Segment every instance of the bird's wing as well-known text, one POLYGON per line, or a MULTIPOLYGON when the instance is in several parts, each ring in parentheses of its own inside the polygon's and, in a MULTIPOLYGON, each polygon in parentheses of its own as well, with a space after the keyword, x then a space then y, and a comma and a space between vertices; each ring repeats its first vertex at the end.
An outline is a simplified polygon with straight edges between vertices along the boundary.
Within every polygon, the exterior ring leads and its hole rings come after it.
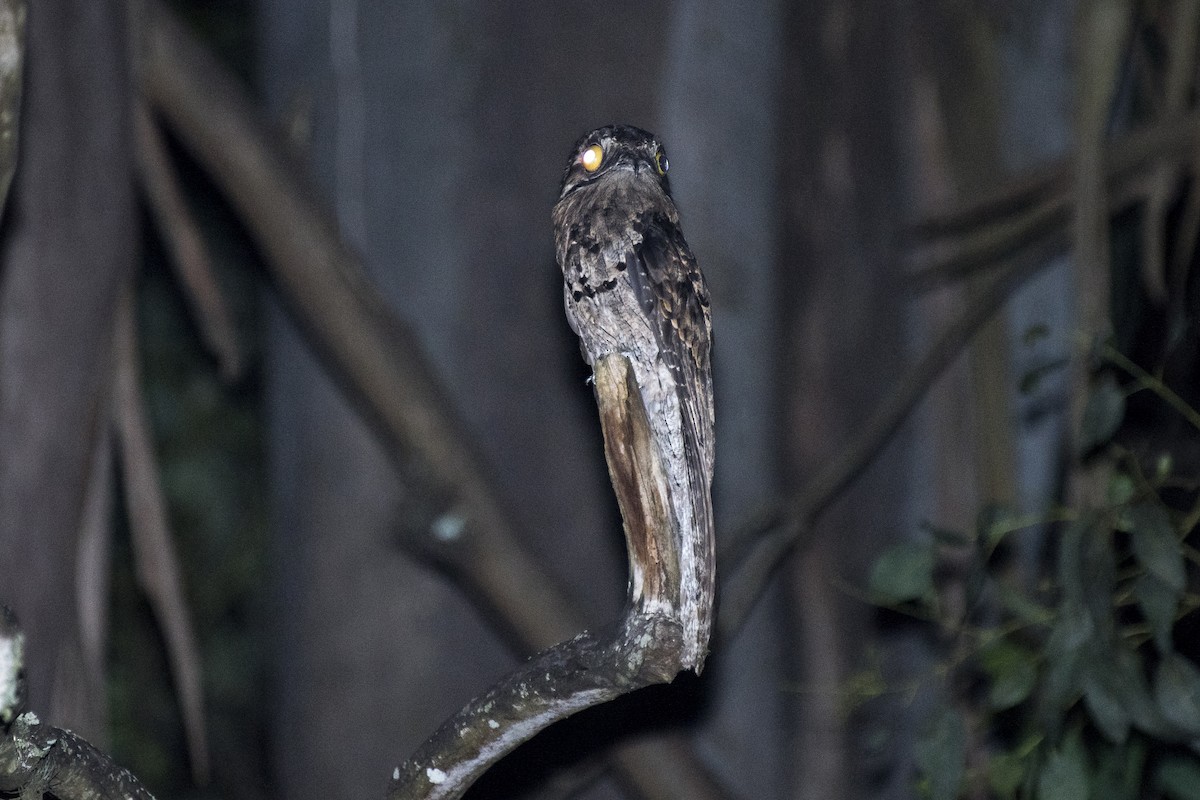
POLYGON ((712 333, 708 290, 694 258, 677 225, 663 214, 649 213, 639 216, 635 228, 641 239, 632 246, 629 278, 635 297, 649 318, 657 321, 655 332, 663 359, 674 376, 682 414, 685 458, 689 472, 689 492, 701 540, 710 546, 714 523, 711 501, 711 486, 714 449, 713 432, 714 416, 710 361, 712 333))

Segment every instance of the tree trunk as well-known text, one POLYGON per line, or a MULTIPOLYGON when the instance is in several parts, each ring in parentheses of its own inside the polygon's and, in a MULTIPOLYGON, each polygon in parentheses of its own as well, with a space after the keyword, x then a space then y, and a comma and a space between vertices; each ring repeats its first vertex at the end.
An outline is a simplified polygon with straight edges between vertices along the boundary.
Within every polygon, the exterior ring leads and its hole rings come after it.
POLYGON ((119 290, 131 274, 137 218, 132 177, 127 22, 124 4, 115 0, 39 0, 28 7, 26 81, 20 131, 19 164, 5 226, 0 284, 0 530, 1 601, 10 604, 20 617, 29 641, 27 660, 32 706, 58 724, 96 738, 105 697, 103 687, 87 685, 83 663, 76 567, 86 488, 98 438, 106 422, 114 309, 119 290))

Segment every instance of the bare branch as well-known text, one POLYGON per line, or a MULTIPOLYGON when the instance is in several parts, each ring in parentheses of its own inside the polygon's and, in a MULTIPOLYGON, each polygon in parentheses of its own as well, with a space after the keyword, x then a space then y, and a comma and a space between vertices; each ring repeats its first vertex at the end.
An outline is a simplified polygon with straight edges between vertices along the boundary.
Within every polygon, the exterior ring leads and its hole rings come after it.
POLYGON ((137 102, 134 111, 138 163, 142 184, 154 217, 171 253, 171 261, 205 343, 217 359, 222 377, 228 381, 236 379, 243 367, 234 324, 217 282, 204 240, 189 210, 163 138, 144 102, 137 102))
POLYGON ((103 421, 92 444, 93 450, 80 522, 75 573, 76 601, 80 632, 80 640, 87 699, 97 720, 108 721, 106 682, 111 603, 111 554, 114 496, 114 425, 111 417, 111 388, 102 395, 100 417, 103 421))
MULTIPOLYGON (((981 268, 990 267, 1028 245, 1056 235, 1070 223, 1074 193, 1072 164, 1067 157, 1049 166, 1023 174, 992 193, 957 208, 931 216, 913 227, 914 244, 905 258, 911 284, 920 291, 930 289, 981 268)), ((1144 171, 1150 165, 1167 165, 1190 161, 1200 141, 1200 113, 1194 112, 1185 115, 1173 116, 1125 136, 1106 148, 1103 160, 1107 183, 1107 213, 1117 213, 1145 196, 1144 171)))
POLYGON ((394 772, 388 793, 389 800, 437 800, 459 798, 487 768, 547 726, 584 709, 608 701, 637 688, 670 681, 678 671, 678 653, 682 640, 682 630, 672 618, 631 612, 618 636, 604 640, 586 632, 537 656, 451 717, 414 755, 394 772))
MULTIPOLYGON (((930 214, 913 226, 913 234, 920 243, 970 231, 1015 215, 1046 198, 1056 198, 1068 202, 1073 190, 1073 168, 1070 156, 1065 156, 1045 166, 1025 172, 989 193, 984 193, 969 202, 957 204, 950 208, 930 214)), ((1106 178, 1114 187, 1138 176, 1150 164, 1190 160, 1200 139, 1200 112, 1193 111, 1186 114, 1166 117, 1122 136, 1106 145, 1104 159, 1106 178)))
POLYGON ((454 715, 394 774, 388 800, 458 798, 492 764, 544 728, 579 711, 651 684, 669 682, 689 663, 690 642, 685 641, 680 586, 684 558, 692 558, 691 550, 682 551, 673 527, 667 476, 629 359, 623 355, 609 355, 595 362, 595 384, 610 474, 623 516, 631 575, 626 615, 617 634, 603 640, 587 632, 542 653, 454 715))
POLYGON ((798 496, 776 520, 756 521, 753 531, 768 530, 753 542, 743 540, 731 543, 723 563, 737 563, 733 577, 722 584, 718 633, 726 638, 738 629, 767 585, 772 574, 795 548, 806 546, 811 540, 816 519, 829 505, 866 467, 883 448, 937 378, 963 349, 980 326, 994 314, 1023 281, 1045 262, 1046 254, 1057 245, 1053 239, 1044 247, 1025 254, 1021 260, 1002 269, 972 297, 960 317, 943 331, 924 356, 905 371, 853 439, 808 482, 798 496))
MULTIPOLYGON (((1158 305, 1163 305, 1169 297, 1166 250, 1164 241, 1168 224, 1168 206, 1181 172, 1179 164, 1160 164, 1152 171, 1146 199, 1146 211, 1141 221, 1143 243, 1141 253, 1141 275, 1147 295, 1158 305)), ((1181 0, 1165 11, 1171 20, 1167 25, 1167 69, 1163 89, 1162 115, 1177 115, 1186 109, 1197 65, 1197 20, 1200 16, 1200 0, 1181 0)), ((1181 232, 1187 232, 1187 223, 1179 225, 1181 232)))
POLYGON ((154 800, 153 795, 127 770, 114 764, 111 759, 74 733, 43 724, 33 712, 26 712, 17 718, 0 744, 0 791, 9 796, 14 794, 22 800, 41 800, 45 797, 54 797, 66 800, 109 800, 116 797, 125 800, 154 800))
POLYGON ((182 578, 170 531, 140 385, 132 290, 127 290, 118 304, 115 341, 115 366, 113 411, 138 579, 163 631, 179 698, 194 776, 199 784, 206 782, 208 773, 208 750, 205 727, 200 657, 183 591, 182 578))
MULTIPOLYGON (((1074 279, 1074 327, 1089 343, 1083 350, 1090 350, 1092 339, 1106 339, 1112 332, 1111 308, 1112 296, 1110 225, 1107 176, 1104 162, 1108 125, 1135 9, 1123 0, 1084 0, 1078 8, 1075 34, 1077 94, 1075 108, 1075 130, 1073 218, 1073 256, 1070 262, 1074 279)), ((1069 362, 1069 436, 1074 450, 1081 440, 1084 412, 1094 377, 1090 355, 1076 352, 1069 362)), ((1109 470, 1108 462, 1074 460, 1071 465, 1067 491, 1073 504, 1098 507, 1104 502, 1109 470)))
POLYGON ((304 171, 284 156, 285 149, 259 118, 241 86, 158 3, 145 4, 140 76, 145 96, 230 200, 263 252, 275 286, 311 342, 369 420, 374 423, 405 479, 419 487, 427 507, 413 511, 419 521, 412 536, 426 538, 429 553, 441 546, 465 554, 464 561, 490 560, 490 569, 467 573, 527 640, 536 640, 550 632, 542 647, 580 631, 561 610, 570 604, 548 579, 530 580, 543 574, 518 542, 445 394, 409 327, 392 314, 364 273, 360 260, 340 238, 336 225, 302 177, 304 171), (536 606, 543 618, 535 623, 510 614, 514 608, 536 606))

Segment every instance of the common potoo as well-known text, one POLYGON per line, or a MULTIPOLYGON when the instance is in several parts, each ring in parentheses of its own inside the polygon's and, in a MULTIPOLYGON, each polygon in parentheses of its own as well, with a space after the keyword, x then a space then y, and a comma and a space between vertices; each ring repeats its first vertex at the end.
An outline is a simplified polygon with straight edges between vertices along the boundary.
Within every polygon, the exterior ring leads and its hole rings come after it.
MULTIPOLYGON (((615 125, 594 130, 577 141, 563 177, 559 199, 553 210, 557 259, 564 278, 567 321, 580 338, 585 359, 591 366, 608 354, 623 354, 630 360, 660 458, 667 473, 671 508, 684 545, 693 557, 684 559, 678 601, 684 631, 685 665, 699 669, 707 652, 715 572, 711 490, 714 456, 714 413, 710 363, 711 331, 707 286, 682 231, 667 179, 668 161, 662 146, 652 134, 631 126, 615 125)), ((631 573, 631 593, 638 598, 640 575, 631 573)))

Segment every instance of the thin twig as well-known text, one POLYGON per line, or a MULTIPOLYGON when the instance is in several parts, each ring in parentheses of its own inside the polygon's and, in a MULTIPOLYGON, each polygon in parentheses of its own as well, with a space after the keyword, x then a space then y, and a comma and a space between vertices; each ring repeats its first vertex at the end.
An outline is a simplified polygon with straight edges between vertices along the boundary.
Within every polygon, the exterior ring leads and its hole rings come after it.
POLYGON ((1188 277, 1195 254, 1197 241, 1200 236, 1200 155, 1189 163, 1188 186, 1185 199, 1175 229, 1170 261, 1171 286, 1168 293, 1173 305, 1171 318, 1182 317, 1187 303, 1186 290, 1188 277))
MULTIPOLYGON (((1160 306, 1168 299, 1166 248, 1164 241, 1168 223, 1167 216, 1169 202, 1180 174, 1180 164, 1166 163, 1157 166, 1151 174, 1146 201, 1146 210, 1141 219, 1142 238, 1141 269, 1142 282, 1150 299, 1160 306)), ((1169 40, 1166 53, 1167 69, 1162 92, 1163 97, 1162 116, 1179 115, 1186 107, 1197 64, 1197 21, 1200 16, 1200 0, 1179 0, 1166 12, 1171 18, 1167 26, 1169 40)))
POLYGON ((243 364, 234 324, 219 286, 201 233, 189 210, 180 182, 173 168, 166 144, 143 100, 135 103, 134 116, 139 173, 153 216, 170 250, 172 263, 205 343, 217 359, 222 377, 227 381, 233 381, 240 375, 243 364))
MULTIPOLYGON (((984 193, 972 201, 956 205, 952 208, 931 213, 913 225, 911 234, 920 242, 963 234, 1022 212, 1046 198, 1070 198, 1073 182, 1073 168, 1070 156, 1065 156, 1046 166, 1030 170, 1008 181, 990 193, 984 193)), ((1122 136, 1106 145, 1103 159, 1108 181, 1115 186, 1142 171, 1150 163, 1190 161, 1200 138, 1200 112, 1192 111, 1178 116, 1166 117, 1122 136)))
MULTIPOLYGON (((1076 95, 1073 214, 1073 256, 1071 263, 1073 278, 1074 327, 1088 339, 1104 339, 1113 331, 1110 311, 1112 289, 1106 143, 1110 116, 1135 10, 1123 0, 1082 0, 1077 13, 1075 36, 1076 62, 1073 68, 1079 90, 1076 95)), ((1110 469, 1106 461, 1075 459, 1071 462, 1067 492, 1075 506, 1097 506, 1102 503, 1110 469)), ((1069 364, 1069 438, 1073 450, 1081 440, 1085 406, 1094 380, 1093 369, 1086 359, 1076 355, 1069 364)))
POLYGON ((1162 381, 1148 372, 1111 345, 1105 344, 1100 351, 1104 359, 1118 366, 1137 379, 1140 384, 1157 395, 1177 412, 1193 427, 1200 433, 1200 412, 1193 408, 1181 397, 1162 381))
MULTIPOLYGON (((923 292, 995 264, 999 261, 1066 228, 1071 221, 1073 188, 1069 162, 1064 159, 1053 167, 1036 170, 1014 179, 994 196, 926 220, 915 225, 912 245, 904 260, 911 287, 923 292)), ((1145 168, 1151 164, 1190 162, 1200 141, 1200 112, 1170 118, 1126 136, 1106 150, 1105 161, 1108 179, 1107 206, 1109 215, 1123 211, 1146 196, 1145 168)))
POLYGON ((170 531, 141 390, 132 291, 130 287, 117 304, 113 406, 124 488, 138 578, 163 632, 179 699, 194 777, 199 784, 207 781, 209 767, 199 650, 195 638, 183 589, 182 578, 170 531))
POLYGON ((114 435, 111 411, 111 391, 103 393, 101 400, 101 425, 92 444, 93 449, 80 523, 75 572, 76 599, 80 631, 80 644, 89 704, 95 719, 104 721, 108 719, 106 681, 111 602, 110 598, 111 570, 112 509, 114 504, 114 435))

